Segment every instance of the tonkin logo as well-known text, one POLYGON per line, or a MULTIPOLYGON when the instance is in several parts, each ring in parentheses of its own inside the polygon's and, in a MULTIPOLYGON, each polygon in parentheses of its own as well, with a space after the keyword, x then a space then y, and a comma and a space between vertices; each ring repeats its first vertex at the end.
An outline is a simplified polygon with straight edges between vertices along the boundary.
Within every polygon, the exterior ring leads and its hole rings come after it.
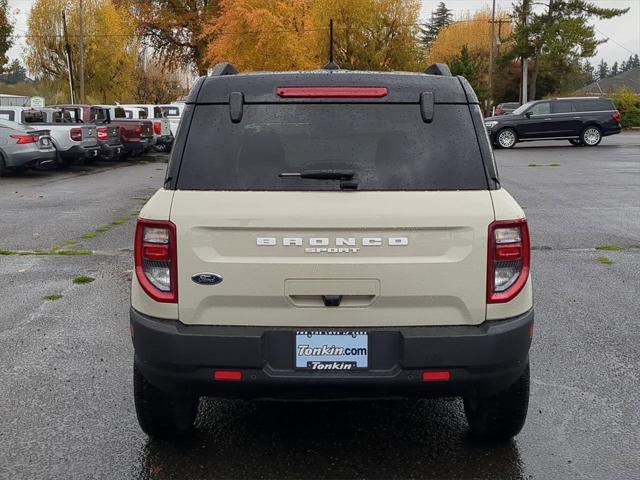
POLYGON ((304 247, 304 253, 357 253, 363 248, 388 246, 391 247, 398 247, 407 246, 409 242, 408 237, 365 237, 361 238, 349 237, 337 237, 333 239, 326 237, 312 237, 308 238, 296 237, 285 237, 281 238, 271 237, 257 237, 257 246, 265 246, 304 247))

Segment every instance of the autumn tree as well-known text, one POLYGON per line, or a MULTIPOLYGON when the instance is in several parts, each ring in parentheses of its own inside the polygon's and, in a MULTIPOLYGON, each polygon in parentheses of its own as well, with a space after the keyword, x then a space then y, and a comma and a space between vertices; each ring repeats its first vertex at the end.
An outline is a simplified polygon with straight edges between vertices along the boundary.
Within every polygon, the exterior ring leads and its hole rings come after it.
POLYGON ((152 58, 147 60, 143 54, 137 66, 136 77, 136 87, 135 96, 136 102, 143 104, 158 104, 169 103, 182 98, 188 94, 188 88, 185 81, 181 76, 180 72, 176 70, 170 70, 163 66, 161 62, 152 58))
POLYGON ((441 29, 453 23, 453 17, 452 10, 447 8, 444 2, 440 2, 435 10, 431 14, 430 19, 422 25, 421 29, 420 39, 424 47, 429 47, 432 42, 436 39, 441 29))
POLYGON ((221 61, 230 61, 243 70, 284 70, 318 68, 328 61, 329 20, 334 18, 334 59, 342 68, 368 70, 413 70, 421 67, 419 43, 417 39, 420 2, 416 0, 220 0, 220 16, 210 21, 203 29, 204 34, 214 39, 209 46, 206 57, 209 66, 221 61))
MULTIPOLYGON (((455 22, 441 29, 439 35, 432 43, 427 55, 427 63, 434 63, 438 62, 447 63, 454 57, 460 54, 461 50, 466 46, 469 53, 474 56, 483 58, 488 63, 489 51, 489 41, 491 33, 491 12, 487 10, 481 10, 472 15, 455 22)), ((503 51, 509 47, 508 40, 511 34, 511 25, 508 14, 504 12, 498 12, 495 20, 503 22, 500 34, 500 41, 503 51)))
MULTIPOLYGON (((108 103, 115 101, 123 101, 131 99, 135 86, 134 78, 138 45, 133 34, 135 26, 133 19, 127 12, 117 8, 110 0, 84 0, 84 28, 85 36, 84 63, 86 100, 108 103)), ((68 101, 68 74, 64 43, 62 11, 66 11, 68 36, 71 49, 74 78, 78 79, 79 37, 79 16, 78 3, 73 0, 35 0, 28 23, 28 36, 26 62, 27 67, 37 80, 41 80, 57 92, 53 101, 68 101)))
POLYGON ((13 30, 13 22, 9 19, 8 10, 8 5, 7 0, 0 0, 0 66, 4 66, 7 62, 7 52, 13 44, 11 37, 13 30))
POLYGON ((218 0, 113 0, 120 5, 128 9, 135 17, 137 21, 137 31, 152 49, 156 57, 164 67, 175 68, 193 67, 201 75, 206 74, 209 61, 205 59, 209 45, 213 38, 209 35, 211 22, 215 21, 218 14, 218 0), (206 24, 207 30, 203 30, 206 24))
POLYGON ((312 15, 315 32, 315 45, 321 64, 328 58, 328 36, 327 27, 332 17, 335 23, 334 46, 334 60, 340 67, 355 70, 380 70, 384 71, 399 70, 415 71, 424 68, 419 40, 419 26, 420 0, 315 0, 313 4, 312 15))
POLYGON ((609 19, 626 13, 629 9, 603 8, 590 1, 584 0, 545 0, 536 4, 545 6, 542 10, 532 10, 532 0, 520 0, 515 5, 516 26, 513 35, 514 43, 511 53, 514 57, 530 58, 533 65, 529 79, 529 90, 530 98, 536 98, 537 80, 541 70, 551 71, 567 65, 579 66, 579 60, 592 57, 596 52, 597 46, 605 42, 596 38, 594 27, 588 23, 592 18, 609 19))
POLYGON ((203 27, 203 34, 216 39, 208 47, 205 57, 208 67, 223 61, 229 61, 242 70, 283 70, 306 69, 317 67, 313 42, 314 38, 311 34, 310 4, 309 0, 220 0, 220 16, 203 27))

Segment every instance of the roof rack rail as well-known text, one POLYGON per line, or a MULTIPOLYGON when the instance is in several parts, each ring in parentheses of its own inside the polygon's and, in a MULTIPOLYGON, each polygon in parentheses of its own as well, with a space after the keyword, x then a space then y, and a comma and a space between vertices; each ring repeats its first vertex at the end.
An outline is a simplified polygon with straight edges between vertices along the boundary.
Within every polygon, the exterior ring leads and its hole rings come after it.
POLYGON ((447 64, 443 63, 434 63, 427 68, 424 72, 426 74, 445 76, 453 76, 447 64))
POLYGON ((211 71, 210 76, 217 76, 234 75, 239 73, 238 71, 232 64, 227 62, 217 63, 211 71))

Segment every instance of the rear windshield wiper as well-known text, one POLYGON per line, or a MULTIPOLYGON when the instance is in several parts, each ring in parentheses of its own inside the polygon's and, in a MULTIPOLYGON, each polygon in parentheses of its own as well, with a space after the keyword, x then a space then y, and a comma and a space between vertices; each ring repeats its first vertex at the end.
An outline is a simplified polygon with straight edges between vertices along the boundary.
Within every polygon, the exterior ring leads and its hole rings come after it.
POLYGON ((324 170, 306 170, 299 172, 289 172, 291 173, 284 172, 279 174, 279 177, 295 177, 307 179, 334 180, 348 180, 352 179, 355 173, 351 170, 343 170, 328 169, 324 170))
POLYGON ((307 179, 332 180, 340 180, 340 189, 345 190, 356 190, 358 187, 358 183, 352 180, 356 172, 349 170, 323 169, 325 170, 306 170, 299 172, 283 172, 279 174, 279 177, 284 178, 293 177, 307 179))

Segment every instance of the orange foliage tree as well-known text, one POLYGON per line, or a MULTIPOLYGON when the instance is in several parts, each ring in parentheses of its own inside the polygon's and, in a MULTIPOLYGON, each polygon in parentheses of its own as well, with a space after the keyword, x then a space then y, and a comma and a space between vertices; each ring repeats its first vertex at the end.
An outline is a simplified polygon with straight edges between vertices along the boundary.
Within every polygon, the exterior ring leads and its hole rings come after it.
MULTIPOLYGON (((427 63, 433 63, 438 62, 447 63, 454 57, 460 54, 461 50, 466 46, 470 54, 475 57, 479 57, 488 62, 489 52, 489 45, 491 30, 491 11, 483 10, 456 22, 443 28, 427 52, 427 63)), ((512 32, 512 28, 507 12, 501 12, 496 15, 496 22, 501 21, 501 28, 497 22, 495 28, 495 36, 500 42, 499 48, 504 49, 512 32)), ((497 53, 498 42, 496 41, 494 53, 497 53)))
POLYGON ((310 0, 220 0, 220 15, 203 27, 203 34, 215 39, 208 45, 205 57, 211 66, 222 61, 229 61, 242 70, 283 70, 306 69, 317 66, 314 60, 313 38, 310 34, 311 26, 309 15, 311 4, 310 0))
POLYGON ((420 66, 419 28, 418 21, 420 2, 416 0, 220 0, 220 15, 208 23, 203 29, 203 34, 212 39, 207 49, 206 58, 211 66, 221 61, 230 61, 242 70, 288 70, 318 68, 328 61, 328 26, 330 17, 334 19, 334 59, 341 67, 351 69, 376 70, 413 70, 420 66))

